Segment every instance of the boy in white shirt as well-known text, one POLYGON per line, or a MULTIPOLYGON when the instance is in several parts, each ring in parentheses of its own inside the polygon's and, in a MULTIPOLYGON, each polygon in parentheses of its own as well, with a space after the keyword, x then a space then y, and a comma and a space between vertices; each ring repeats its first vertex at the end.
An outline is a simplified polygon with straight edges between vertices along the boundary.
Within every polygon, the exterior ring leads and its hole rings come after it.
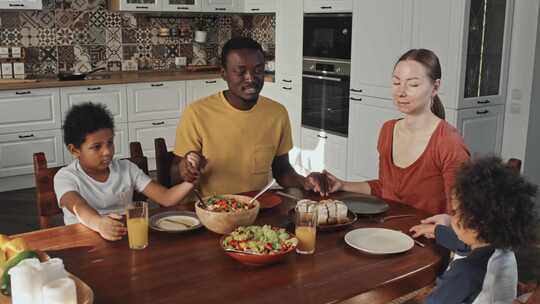
MULTIPOLYGON (((194 187, 193 183, 185 182, 168 189, 153 181, 139 168, 129 160, 119 159, 113 159, 114 151, 114 122, 111 114, 103 104, 84 103, 72 107, 66 116, 63 129, 65 143, 69 151, 76 159, 69 165, 59 170, 54 179, 54 186, 59 205, 64 210, 64 224, 81 223, 100 234, 106 240, 120 240, 127 231, 125 225, 120 221, 122 217, 118 213, 124 211, 125 203, 132 200, 134 190, 142 193, 154 201, 164 206, 172 206, 181 201, 194 187)), ((187 158, 191 165, 198 167, 201 160, 197 154, 190 153, 187 158)))

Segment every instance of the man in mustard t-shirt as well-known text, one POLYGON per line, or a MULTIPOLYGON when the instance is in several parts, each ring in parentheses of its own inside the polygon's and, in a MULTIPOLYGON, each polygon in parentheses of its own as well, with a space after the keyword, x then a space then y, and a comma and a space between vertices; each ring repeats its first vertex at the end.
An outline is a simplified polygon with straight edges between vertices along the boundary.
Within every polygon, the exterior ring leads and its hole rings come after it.
POLYGON ((237 193, 262 189, 268 182, 271 172, 281 186, 313 189, 314 179, 308 179, 296 173, 289 163, 288 153, 292 146, 291 128, 287 112, 284 106, 259 94, 264 84, 265 59, 261 46, 254 40, 247 38, 233 38, 224 45, 221 57, 222 66, 221 75, 228 85, 228 90, 201 99, 189 105, 183 114, 176 132, 176 142, 174 153, 178 158, 180 175, 185 181, 200 179, 200 185, 203 195, 237 193), (183 157, 191 151, 199 152, 208 160, 205 169, 191 167, 183 157))

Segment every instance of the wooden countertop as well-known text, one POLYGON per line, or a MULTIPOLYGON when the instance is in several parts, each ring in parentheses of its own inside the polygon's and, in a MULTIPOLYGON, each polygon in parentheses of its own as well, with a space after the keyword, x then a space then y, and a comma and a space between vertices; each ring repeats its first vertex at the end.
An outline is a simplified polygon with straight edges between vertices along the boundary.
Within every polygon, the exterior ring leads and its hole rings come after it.
MULTIPOLYGON (((67 81, 61 81, 55 78, 39 78, 34 82, 16 82, 0 83, 0 91, 5 90, 31 89, 63 87, 84 86, 123 84, 146 82, 177 81, 186 80, 191 80, 212 79, 221 77, 219 71, 189 72, 185 71, 163 72, 153 72, 118 72, 96 73, 89 76, 90 79, 85 80, 67 81)), ((265 78, 265 82, 274 82, 274 75, 268 74, 265 78)))

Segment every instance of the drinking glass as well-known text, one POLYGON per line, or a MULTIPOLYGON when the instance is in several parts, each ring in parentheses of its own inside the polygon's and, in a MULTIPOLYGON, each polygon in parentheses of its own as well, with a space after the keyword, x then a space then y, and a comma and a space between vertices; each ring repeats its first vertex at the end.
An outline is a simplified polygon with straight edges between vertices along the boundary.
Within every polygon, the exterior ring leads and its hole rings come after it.
POLYGON ((301 207, 296 207, 295 210, 295 234, 299 242, 296 248, 297 253, 304 254, 310 254, 314 253, 315 249, 316 239, 317 215, 317 206, 315 202, 313 203, 309 203, 301 207))
POLYGON ((130 249, 143 249, 147 247, 148 243, 148 203, 143 201, 136 201, 128 204, 126 211, 127 224, 128 232, 128 237, 129 245, 130 249))

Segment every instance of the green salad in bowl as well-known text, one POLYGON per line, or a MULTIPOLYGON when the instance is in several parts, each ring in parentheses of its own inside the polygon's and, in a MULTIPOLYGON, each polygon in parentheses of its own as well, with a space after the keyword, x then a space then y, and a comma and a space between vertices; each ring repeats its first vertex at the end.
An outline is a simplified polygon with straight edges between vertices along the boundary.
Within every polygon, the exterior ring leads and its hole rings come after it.
POLYGON ((281 260, 287 254, 296 248, 298 241, 295 236, 287 232, 284 228, 274 227, 269 225, 259 226, 240 226, 228 235, 224 236, 221 240, 221 245, 227 254, 243 263, 253 265, 262 265, 281 260))

